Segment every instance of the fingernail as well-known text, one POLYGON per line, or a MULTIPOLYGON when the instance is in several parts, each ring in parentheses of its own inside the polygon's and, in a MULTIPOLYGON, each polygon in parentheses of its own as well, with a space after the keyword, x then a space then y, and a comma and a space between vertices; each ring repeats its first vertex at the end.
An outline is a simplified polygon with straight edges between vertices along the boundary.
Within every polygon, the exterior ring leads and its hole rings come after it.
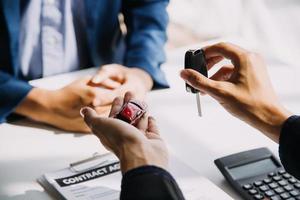
POLYGON ((85 115, 87 110, 86 107, 84 107, 80 109, 80 114, 83 119, 85 115))

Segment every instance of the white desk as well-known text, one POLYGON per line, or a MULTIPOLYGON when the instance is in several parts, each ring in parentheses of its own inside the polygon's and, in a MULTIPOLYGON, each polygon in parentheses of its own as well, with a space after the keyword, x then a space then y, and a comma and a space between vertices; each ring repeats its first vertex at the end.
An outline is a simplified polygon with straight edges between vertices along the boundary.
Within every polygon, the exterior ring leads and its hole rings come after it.
MULTIPOLYGON (((278 146, 252 128, 227 114, 215 101, 208 97, 202 98, 203 118, 197 117, 195 97, 185 92, 184 84, 177 75, 183 59, 184 48, 169 55, 169 61, 164 67, 172 89, 151 92, 148 96, 148 101, 151 113, 157 118, 162 135, 169 145, 170 151, 187 163, 201 174, 211 180, 234 198, 239 199, 235 192, 231 189, 213 163, 214 159, 233 153, 254 148, 266 146, 276 154, 278 146)), ((83 159, 98 151, 104 151, 97 138, 92 135, 84 135, 67 133, 41 125, 34 124, 28 125, 27 120, 16 124, 0 124, 0 199, 17 200, 22 199, 51 199, 44 191, 42 187, 34 180, 42 174, 66 167, 69 163, 83 159)), ((281 98, 290 110, 300 113, 300 109, 295 106, 300 97, 300 91, 294 91, 297 80, 297 74, 290 68, 274 66, 271 71, 272 78, 281 98)), ((90 73, 94 70, 89 70, 84 72, 60 76, 59 81, 55 78, 48 78, 41 84, 45 87, 58 87, 85 73, 90 73), (52 82, 50 86, 47 81, 52 82)))

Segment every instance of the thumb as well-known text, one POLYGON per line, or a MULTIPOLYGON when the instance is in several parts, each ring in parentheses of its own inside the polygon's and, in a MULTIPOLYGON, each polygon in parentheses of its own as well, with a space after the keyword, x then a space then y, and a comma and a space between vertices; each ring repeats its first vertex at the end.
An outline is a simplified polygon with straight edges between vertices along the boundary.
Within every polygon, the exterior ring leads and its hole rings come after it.
POLYGON ((95 110, 89 107, 85 107, 80 110, 80 114, 84 119, 85 123, 92 129, 96 126, 97 123, 97 129, 98 127, 102 127, 101 125, 102 121, 100 116, 99 116, 95 110))
POLYGON ((180 73, 181 78, 187 82, 190 85, 196 89, 202 92, 212 95, 216 94, 219 86, 219 83, 204 76, 198 72, 194 70, 190 69, 185 69, 187 70, 182 70, 180 73))

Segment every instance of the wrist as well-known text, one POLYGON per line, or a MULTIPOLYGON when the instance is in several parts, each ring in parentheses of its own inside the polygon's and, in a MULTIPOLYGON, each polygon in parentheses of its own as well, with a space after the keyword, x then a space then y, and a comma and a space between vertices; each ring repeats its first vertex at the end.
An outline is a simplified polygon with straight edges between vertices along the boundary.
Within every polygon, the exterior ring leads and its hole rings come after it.
POLYGON ((119 155, 118 156, 120 160, 122 174, 130 170, 138 167, 143 166, 148 164, 146 157, 144 153, 142 145, 136 144, 132 144, 130 145, 124 145, 124 146, 120 152, 118 153, 119 155))
POLYGON ((262 131, 266 133, 270 138, 276 142, 280 141, 279 140, 281 130, 283 123, 293 114, 287 110, 282 106, 280 104, 276 105, 268 104, 266 105, 264 105, 262 111, 263 109, 262 115, 260 118, 263 124, 262 131))
POLYGON ((50 105, 49 104, 49 94, 52 92, 47 90, 39 88, 33 88, 28 94, 26 97, 16 109, 15 111, 16 113, 30 118, 36 121, 38 121, 45 122, 45 118, 48 113, 50 105))
POLYGON ((134 169, 143 166, 147 166, 152 165, 150 166, 155 166, 166 169, 167 167, 167 160, 163 159, 161 155, 156 155, 155 152, 151 151, 151 147, 150 147, 146 144, 138 143, 140 144, 134 144, 124 145, 124 146, 118 156, 120 160, 122 174, 132 169, 134 169))
POLYGON ((144 70, 139 68, 133 68, 130 70, 133 70, 139 79, 140 79, 144 86, 146 91, 150 91, 153 87, 154 83, 152 78, 150 74, 144 70))

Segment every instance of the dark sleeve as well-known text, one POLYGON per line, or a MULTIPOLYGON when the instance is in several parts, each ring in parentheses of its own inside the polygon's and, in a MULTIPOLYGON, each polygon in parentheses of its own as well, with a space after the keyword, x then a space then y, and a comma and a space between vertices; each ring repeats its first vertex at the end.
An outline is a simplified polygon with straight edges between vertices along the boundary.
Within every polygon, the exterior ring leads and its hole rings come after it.
POLYGON ((146 71, 153 79, 155 88, 164 88, 169 87, 164 75, 160 68, 161 64, 166 61, 165 57, 164 46, 167 40, 166 31, 168 20, 168 15, 166 9, 169 2, 168 0, 124 0, 123 2, 122 11, 124 16, 124 20, 127 28, 125 61, 124 64, 129 67, 137 67, 146 71))
POLYGON ((281 132, 279 143, 279 153, 281 161, 286 171, 294 176, 298 179, 300 179, 300 147, 299 149, 300 141, 300 116, 291 116, 291 117, 287 119, 283 125, 281 132))
POLYGON ((0 123, 4 122, 7 116, 12 113, 17 105, 26 97, 28 93, 32 88, 27 82, 25 82, 16 79, 10 75, 0 70, 0 123))
POLYGON ((123 176, 121 188, 121 193, 120 200, 132 200, 136 199, 141 200, 180 200, 184 199, 183 195, 172 175, 165 170, 154 166, 143 166, 126 172, 123 176))

